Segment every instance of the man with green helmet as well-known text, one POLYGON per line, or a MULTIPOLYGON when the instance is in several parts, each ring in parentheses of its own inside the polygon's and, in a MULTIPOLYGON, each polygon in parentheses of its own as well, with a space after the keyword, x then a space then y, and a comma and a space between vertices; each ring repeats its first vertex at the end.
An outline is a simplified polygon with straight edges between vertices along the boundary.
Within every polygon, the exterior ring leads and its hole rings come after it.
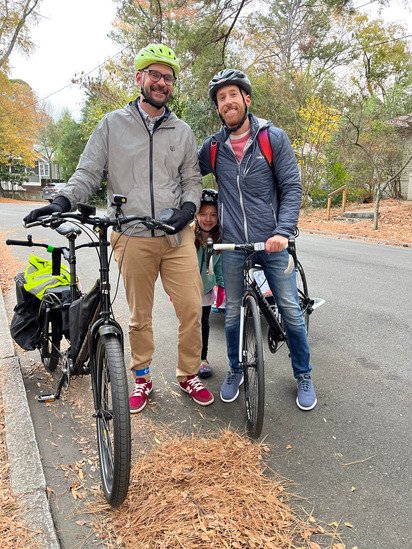
POLYGON ((167 221, 179 235, 180 246, 173 246, 163 231, 146 229, 143 225, 126 227, 125 231, 113 233, 111 242, 123 279, 130 312, 129 333, 131 352, 131 367, 135 380, 134 387, 130 397, 130 411, 135 414, 144 408, 152 388, 150 369, 154 348, 152 325, 152 313, 155 281, 160 274, 165 291, 170 295, 179 321, 177 378, 182 390, 200 405, 209 405, 215 400, 196 375, 200 364, 201 336, 200 322, 202 289, 192 231, 188 226, 199 206, 202 189, 195 137, 189 126, 168 109, 167 104, 171 98, 175 81, 179 71, 179 63, 173 51, 163 44, 149 44, 138 52, 135 59, 136 81, 141 95, 123 108, 109 113, 101 120, 88 141, 75 172, 65 187, 50 205, 30 212, 24 222, 32 222, 42 215, 76 209, 78 203, 87 202, 100 187, 103 179, 107 177, 108 215, 114 213, 111 206, 113 194, 125 195, 128 201, 122 208, 125 215, 149 215, 156 218, 161 210, 170 208, 172 215, 167 221))

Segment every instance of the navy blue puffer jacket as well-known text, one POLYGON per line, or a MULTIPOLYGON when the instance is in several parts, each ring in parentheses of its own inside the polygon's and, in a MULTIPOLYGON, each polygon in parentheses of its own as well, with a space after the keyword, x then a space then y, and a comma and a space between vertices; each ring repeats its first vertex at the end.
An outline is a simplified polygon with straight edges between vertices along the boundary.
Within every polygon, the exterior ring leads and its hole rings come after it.
POLYGON ((210 156, 210 142, 215 139, 219 143, 215 169, 219 195, 219 213, 223 242, 256 242, 265 241, 273 235, 278 234, 288 237, 294 234, 298 219, 302 194, 299 171, 294 153, 287 135, 284 131, 274 126, 271 122, 249 115, 252 134, 250 142, 245 151, 243 157, 239 163, 227 139, 227 134, 224 128, 205 140, 199 152, 199 162, 202 175, 206 175, 212 172, 210 156), (260 150, 257 138, 258 130, 268 126, 273 155, 273 165, 271 169, 260 150))

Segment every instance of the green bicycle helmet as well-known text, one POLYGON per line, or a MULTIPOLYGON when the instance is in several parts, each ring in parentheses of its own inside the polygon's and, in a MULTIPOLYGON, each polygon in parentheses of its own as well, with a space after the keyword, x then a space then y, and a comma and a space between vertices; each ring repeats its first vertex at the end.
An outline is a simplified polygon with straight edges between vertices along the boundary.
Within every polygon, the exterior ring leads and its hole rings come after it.
POLYGON ((134 62, 136 71, 142 70, 154 63, 162 63, 170 66, 174 72, 174 76, 177 76, 180 70, 178 60, 173 50, 162 44, 149 44, 140 50, 137 54, 134 62))

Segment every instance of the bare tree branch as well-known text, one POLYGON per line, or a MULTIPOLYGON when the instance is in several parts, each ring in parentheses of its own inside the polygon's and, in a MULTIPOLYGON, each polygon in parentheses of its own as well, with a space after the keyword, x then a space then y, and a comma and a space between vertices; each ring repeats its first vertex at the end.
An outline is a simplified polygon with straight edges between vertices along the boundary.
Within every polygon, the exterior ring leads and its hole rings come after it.
POLYGON ((223 45, 222 50, 222 63, 224 66, 225 62, 225 52, 227 44, 228 41, 231 33, 234 27, 246 2, 246 0, 242 0, 236 13, 231 25, 230 26, 228 31, 225 36, 223 45))
POLYGON ((4 54, 0 59, 0 67, 2 67, 7 61, 15 45, 18 38, 20 32, 24 26, 28 17, 29 17, 37 5, 40 0, 27 0, 23 8, 23 12, 19 21, 15 28, 9 44, 4 54))

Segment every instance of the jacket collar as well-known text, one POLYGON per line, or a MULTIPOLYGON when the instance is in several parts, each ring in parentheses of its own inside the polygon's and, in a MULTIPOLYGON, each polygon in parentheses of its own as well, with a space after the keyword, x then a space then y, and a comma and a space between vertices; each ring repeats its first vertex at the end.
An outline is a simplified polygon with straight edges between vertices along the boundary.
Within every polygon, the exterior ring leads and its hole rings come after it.
MULTIPOLYGON (((137 98, 133 100, 128 103, 125 108, 137 119, 142 121, 142 117, 140 113, 137 105, 139 101, 140 96, 137 97, 137 98)), ((157 127, 163 122, 164 122, 172 118, 173 118, 173 114, 171 110, 165 104, 165 110, 163 116, 157 121, 156 126, 157 127)))

